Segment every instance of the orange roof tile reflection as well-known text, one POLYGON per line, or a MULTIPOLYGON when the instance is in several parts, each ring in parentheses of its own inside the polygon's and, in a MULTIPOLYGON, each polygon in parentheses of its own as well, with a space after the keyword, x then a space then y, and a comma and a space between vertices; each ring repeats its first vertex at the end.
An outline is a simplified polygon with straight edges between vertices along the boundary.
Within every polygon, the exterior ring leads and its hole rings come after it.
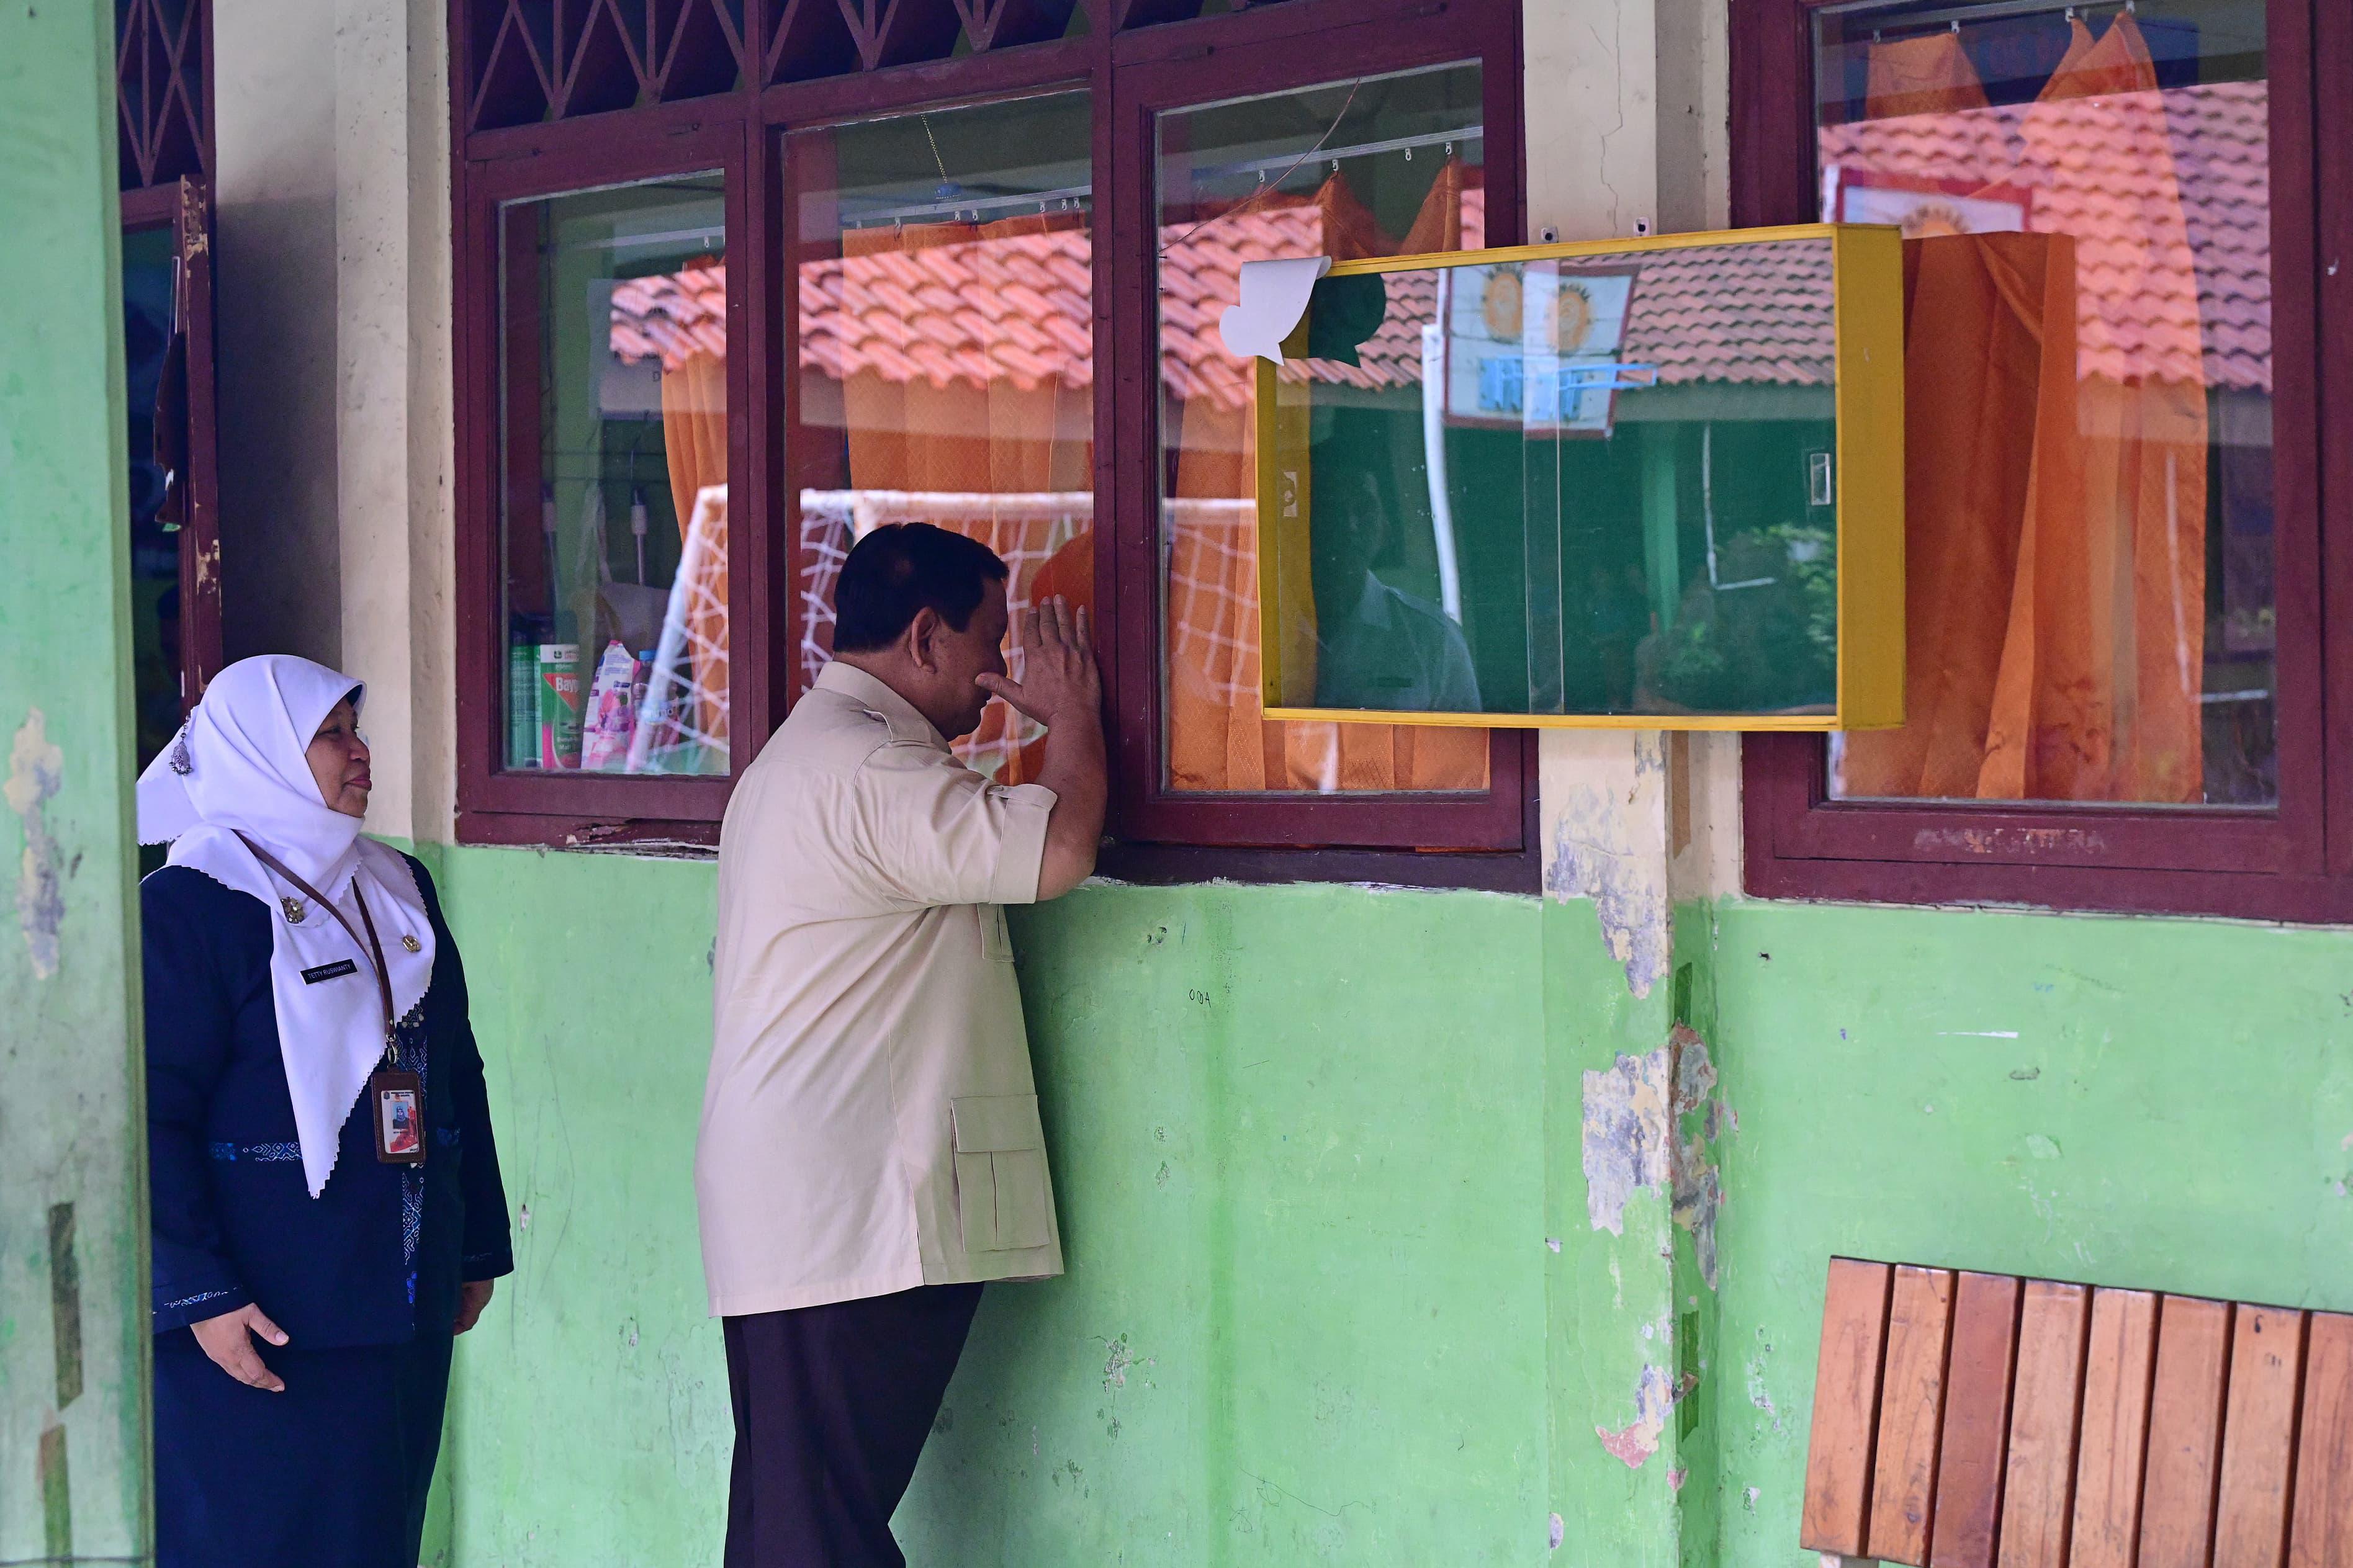
MULTIPOLYGON (((2268 392, 2271 346, 2267 94, 2262 83, 2226 83, 2141 94, 1884 119, 1824 129, 1822 160, 1900 175, 2031 187, 2030 227, 2076 236, 2083 315, 2082 372, 2124 381, 2152 377, 2268 392), (2154 136, 2170 147, 2173 171, 2131 151, 2154 136)), ((1087 386, 1093 380, 1091 236, 1077 229, 1004 236, 809 263, 799 271, 800 363, 835 380, 869 371, 893 384, 1087 386)), ((1643 259, 1627 324, 1624 358, 1659 366, 1661 384, 1828 384, 1832 374, 1830 256, 1823 246, 1775 242, 1731 249, 1663 252, 1643 259)), ((1217 327, 1247 261, 1323 253, 1320 208, 1306 203, 1247 212, 1164 232, 1159 370, 1167 396, 1238 406, 1247 399, 1248 367, 1226 353, 1217 327)), ((658 359, 670 368, 696 351, 723 355, 724 269, 722 264, 624 282, 613 294, 613 351, 625 360, 658 359)), ((1425 272, 1391 278, 1388 314, 1354 367, 1319 360, 1286 368, 1288 374, 1377 390, 1419 384, 1419 323, 1430 317, 1433 282, 1425 272)), ((1465 246, 1482 243, 1484 192, 1463 191, 1465 246)))
POLYGON ((1822 163, 1894 174, 2024 187, 2031 193, 2028 227, 2076 237, 2082 373, 2125 382, 2151 378, 2268 393, 2272 340, 2267 89, 2261 82, 2232 82, 2092 98, 1892 118, 1827 127, 1820 133, 1822 163))

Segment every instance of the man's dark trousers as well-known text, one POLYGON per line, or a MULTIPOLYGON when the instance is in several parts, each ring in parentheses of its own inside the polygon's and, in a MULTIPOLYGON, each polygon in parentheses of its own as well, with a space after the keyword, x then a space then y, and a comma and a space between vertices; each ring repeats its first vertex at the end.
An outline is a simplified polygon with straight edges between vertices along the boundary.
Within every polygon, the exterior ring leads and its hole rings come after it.
POLYGON ((736 1436, 724 1568, 904 1568, 905 1560, 890 1530, 891 1518, 907 1488, 966 1338, 984 1287, 968 1284, 925 1287, 895 1294, 723 1320, 736 1436))

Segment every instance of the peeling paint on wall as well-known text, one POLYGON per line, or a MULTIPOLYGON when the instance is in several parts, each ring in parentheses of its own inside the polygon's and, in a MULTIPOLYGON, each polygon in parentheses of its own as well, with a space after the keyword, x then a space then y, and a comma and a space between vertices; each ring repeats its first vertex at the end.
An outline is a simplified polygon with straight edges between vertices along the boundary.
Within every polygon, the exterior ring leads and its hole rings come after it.
MULTIPOLYGON (((1646 1363, 1641 1373, 1635 1394, 1636 1415, 1634 1421, 1616 1430, 1597 1425, 1596 1433, 1605 1449, 1631 1468, 1639 1468, 1658 1452, 1662 1436, 1675 1406, 1697 1389, 1699 1379, 1689 1373, 1676 1380, 1664 1367, 1646 1363)), ((1671 1485, 1680 1490, 1681 1481, 1674 1479, 1676 1474, 1687 1476, 1687 1472, 1671 1473, 1671 1485)))
POLYGON ((1624 1205, 1636 1191, 1667 1189, 1675 1223, 1693 1236, 1701 1274, 1710 1289, 1717 1286, 1716 1218, 1724 1200, 1719 1167, 1709 1155, 1713 1143, 1738 1122, 1717 1091, 1718 1079, 1706 1045, 1692 1028, 1678 1023, 1665 1045, 1639 1058, 1620 1054, 1610 1069, 1583 1074, 1582 1166, 1587 1184, 1590 1227, 1622 1236, 1624 1205))
POLYGON ((1704 1143, 1694 1138, 1678 1152, 1672 1204, 1673 1222, 1692 1235, 1697 1261, 1704 1281, 1711 1290, 1718 1288, 1718 1254, 1715 1233, 1717 1217, 1723 1200, 1718 1166, 1706 1159, 1704 1143))
POLYGON ((1674 1384, 1664 1368, 1654 1365, 1643 1366, 1636 1392, 1636 1420, 1616 1431, 1598 1425, 1595 1430, 1605 1449, 1630 1468, 1637 1469, 1657 1452, 1659 1442, 1675 1401, 1674 1384))
POLYGON ((69 1202, 51 1205, 48 1215, 49 1261, 52 1331, 55 1369, 55 1407, 60 1412, 75 1402, 83 1393, 85 1367, 81 1298, 75 1232, 75 1205, 69 1202))
POLYGON ((1645 999, 1666 971, 1671 952, 1663 748, 1656 733, 1635 734, 1630 751, 1610 752, 1598 749, 1624 743, 1624 738, 1600 732, 1559 731, 1547 736, 1540 763, 1540 790, 1546 814, 1545 891, 1555 900, 1593 899, 1604 940, 1613 960, 1623 966, 1631 994, 1645 999))
POLYGON ((1670 1046, 1674 1064, 1674 1112, 1678 1126, 1688 1134, 1675 1144, 1672 1154, 1672 1213, 1675 1224, 1692 1236, 1699 1270, 1709 1289, 1718 1285, 1717 1217, 1724 1200, 1719 1166, 1710 1157, 1710 1147, 1726 1131, 1736 1129, 1737 1119, 1717 1092, 1718 1079, 1706 1043, 1688 1026, 1678 1023, 1670 1033, 1670 1046))
POLYGON ((1624 1205, 1636 1190, 1657 1190, 1669 1180, 1672 1141, 1670 1113, 1671 1051, 1664 1045, 1638 1058, 1620 1053, 1610 1069, 1583 1073, 1582 1166, 1587 1184, 1590 1228, 1622 1236, 1624 1205))
POLYGON ((36 977, 46 981, 57 973, 59 956, 59 928, 63 919, 64 899, 58 846, 45 825, 45 805, 62 788, 63 751, 47 740, 45 714, 36 706, 14 735, 7 780, 0 789, 9 806, 23 821, 25 837, 17 889, 17 912, 36 977))

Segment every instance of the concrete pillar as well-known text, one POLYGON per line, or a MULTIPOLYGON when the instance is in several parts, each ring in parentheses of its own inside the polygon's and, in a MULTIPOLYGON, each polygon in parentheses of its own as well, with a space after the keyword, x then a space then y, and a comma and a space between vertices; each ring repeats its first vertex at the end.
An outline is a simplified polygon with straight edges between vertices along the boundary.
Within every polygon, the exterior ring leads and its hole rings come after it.
MULTIPOLYGON (((1539 739, 1543 880, 1567 942, 1600 942, 1626 978, 1622 998, 1598 1007, 1590 996, 1547 997, 1554 1169, 1546 1205, 1563 1244, 1551 1279, 1554 1541, 1583 1562, 1671 1565, 1714 1538, 1715 1214, 1721 1184, 1709 1150, 1724 1124, 1706 1038, 1711 1007, 1703 899, 1737 887, 1722 879, 1737 812, 1737 741, 1641 731, 1547 731, 1539 739)), ((1595 239, 1696 229, 1725 221, 1725 0, 1560 0, 1525 12, 1530 237, 1595 239)))
POLYGON ((336 438, 342 642, 348 668, 370 679, 368 733, 384 756, 370 815, 373 832, 446 842, 454 811, 454 777, 449 772, 453 712, 452 337, 445 5, 427 0, 396 5, 338 0, 334 46, 337 331, 336 438))
POLYGON ((335 7, 301 0, 219 0, 214 15, 216 240, 216 283, 225 649, 228 658, 289 651, 340 666, 342 657, 336 441, 337 317, 334 92, 335 7))
POLYGON ((112 6, 77 0, 0 7, 0 511, 10 542, 9 570, 0 575, 0 1563, 141 1563, 150 1560, 148 1237, 135 930, 129 552, 112 6))
POLYGON ((288 650, 332 663, 369 682, 364 725, 377 756, 370 831, 398 838, 447 840, 454 811, 452 397, 446 6, 432 0, 387 5, 364 0, 216 0, 222 504, 229 655, 288 650))

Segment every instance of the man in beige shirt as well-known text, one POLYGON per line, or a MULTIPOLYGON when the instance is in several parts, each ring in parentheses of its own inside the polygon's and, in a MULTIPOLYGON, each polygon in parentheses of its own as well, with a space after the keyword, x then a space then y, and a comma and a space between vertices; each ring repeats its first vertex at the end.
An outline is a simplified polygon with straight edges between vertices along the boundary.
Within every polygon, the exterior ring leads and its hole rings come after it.
POLYGON ((1106 788, 1100 687, 1083 608, 1073 618, 1060 599, 1025 614, 1022 680, 1007 678, 1007 567, 976 541, 921 523, 878 528, 850 551, 837 588, 836 656, 737 784, 721 831, 713 1047, 695 1169, 711 1310, 723 1319, 736 1429, 726 1568, 902 1568, 888 1522, 911 1478, 987 1281, 1059 1275, 1062 1260, 1004 905, 1059 897, 1090 875, 1103 830, 1106 788), (1001 787, 955 760, 948 742, 975 731, 992 695, 1048 727, 1039 782, 1001 787))

